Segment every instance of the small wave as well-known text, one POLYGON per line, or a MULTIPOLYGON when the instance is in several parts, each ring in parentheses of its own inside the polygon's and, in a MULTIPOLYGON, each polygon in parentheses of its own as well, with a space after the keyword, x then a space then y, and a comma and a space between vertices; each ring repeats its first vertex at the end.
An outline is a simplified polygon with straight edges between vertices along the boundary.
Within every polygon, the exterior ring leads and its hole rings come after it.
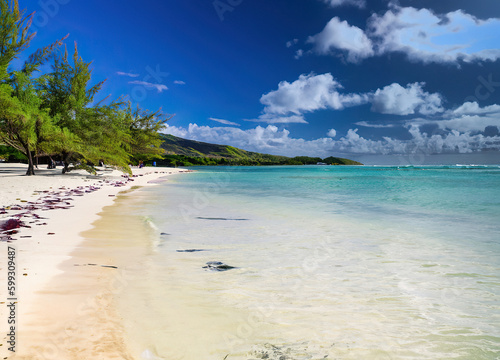
POLYGON ((155 252, 158 251, 159 248, 163 246, 163 242, 160 235, 159 234, 159 229, 154 222, 149 216, 143 216, 142 219, 145 225, 156 233, 152 242, 152 247, 155 252))
POLYGON ((144 216, 143 219, 144 223, 152 229, 156 231, 160 230, 158 228, 151 218, 147 216, 144 216))
POLYGON ((162 360, 165 358, 157 356, 155 353, 148 349, 146 349, 146 350, 142 352, 141 357, 142 359, 149 360, 162 360))

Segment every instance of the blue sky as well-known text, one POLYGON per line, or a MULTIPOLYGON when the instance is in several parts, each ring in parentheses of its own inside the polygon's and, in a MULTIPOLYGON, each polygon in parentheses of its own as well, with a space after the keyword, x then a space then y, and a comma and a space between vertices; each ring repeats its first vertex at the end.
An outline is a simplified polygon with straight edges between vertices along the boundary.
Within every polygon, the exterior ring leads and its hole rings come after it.
POLYGON ((184 0, 107 1, 41 0, 19 4, 36 12, 33 25, 37 32, 32 48, 44 46, 69 33, 66 42, 71 50, 76 41, 81 55, 87 61, 93 60, 93 81, 108 79, 100 96, 116 98, 123 95, 144 108, 175 114, 166 132, 194 140, 233 145, 248 150, 276 154, 322 156, 338 155, 365 160, 378 155, 404 157, 405 161, 429 161, 434 154, 454 154, 453 161, 463 159, 468 161, 473 154, 500 162, 500 3, 496 0, 402 0, 398 1, 332 0, 184 0))

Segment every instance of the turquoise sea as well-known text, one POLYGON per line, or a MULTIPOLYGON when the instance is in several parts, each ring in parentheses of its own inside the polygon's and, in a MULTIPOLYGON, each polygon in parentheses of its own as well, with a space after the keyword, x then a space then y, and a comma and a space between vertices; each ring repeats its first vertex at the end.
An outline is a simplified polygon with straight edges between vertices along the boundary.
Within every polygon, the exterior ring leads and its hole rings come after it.
POLYGON ((169 177, 167 183, 139 190, 131 216, 141 217, 150 237, 151 251, 140 259, 142 273, 132 277, 123 303, 133 302, 144 309, 134 322, 139 350, 145 350, 142 358, 159 359, 447 359, 500 359, 500 166, 458 166, 387 166, 217 167, 195 168, 196 172, 169 177), (223 272, 202 268, 210 261, 219 261, 236 268, 223 272))

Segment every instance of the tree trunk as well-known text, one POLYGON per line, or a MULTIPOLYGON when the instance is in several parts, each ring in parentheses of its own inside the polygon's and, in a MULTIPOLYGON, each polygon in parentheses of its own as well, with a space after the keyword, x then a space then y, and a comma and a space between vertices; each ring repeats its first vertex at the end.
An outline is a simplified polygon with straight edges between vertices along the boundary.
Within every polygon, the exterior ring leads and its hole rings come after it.
POLYGON ((63 153, 63 160, 64 166, 62 170, 62 174, 66 174, 64 173, 69 172, 69 161, 68 163, 69 154, 65 153, 63 153))
POLYGON ((29 176, 35 175, 34 168, 34 166, 33 159, 31 151, 28 150, 27 152, 28 156, 28 171, 27 169, 26 175, 29 176))

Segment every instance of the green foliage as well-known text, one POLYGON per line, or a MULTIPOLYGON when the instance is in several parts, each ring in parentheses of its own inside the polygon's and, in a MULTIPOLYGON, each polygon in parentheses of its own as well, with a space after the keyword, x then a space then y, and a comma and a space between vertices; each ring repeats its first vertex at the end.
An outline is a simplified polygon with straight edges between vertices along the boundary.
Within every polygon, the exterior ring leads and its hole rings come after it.
POLYGON ((320 162, 324 162, 323 161, 321 158, 317 157, 311 158, 313 157, 301 156, 296 156, 291 160, 298 164, 296 165, 315 165, 320 162))
POLYGON ((193 157, 182 155, 166 155, 162 157, 155 159, 157 165, 166 166, 170 166, 174 167, 179 166, 200 166, 221 165, 225 165, 223 159, 210 158, 204 157, 193 157))
POLYGON ((30 117, 28 117, 23 108, 24 106, 19 98, 12 96, 14 90, 10 85, 4 84, 0 84, 0 140, 5 144, 24 152, 26 146, 30 145, 33 141, 33 137, 34 123, 30 117))
POLYGON ((27 61, 25 63, 22 71, 27 74, 31 74, 36 71, 38 71, 39 67, 45 63, 53 54, 56 49, 63 44, 63 41, 70 35, 66 35, 66 36, 50 45, 39 49, 34 52, 36 53, 31 54, 27 61))
POLYGON ((9 146, 1 145, 0 146, 0 160, 4 161, 15 162, 25 162, 27 159, 25 155, 21 152, 9 146))
POLYGON ((93 101, 95 95, 102 87, 104 81, 100 82, 94 86, 90 86, 91 74, 91 62, 86 62, 79 56, 78 51, 76 43, 71 63, 68 57, 67 48, 63 55, 55 56, 52 68, 52 72, 44 77, 39 85, 39 90, 42 98, 43 106, 49 109, 49 114, 54 117, 58 116, 57 123, 63 128, 75 129, 79 127, 80 113, 85 111, 93 101))
POLYGON ((138 107, 133 111, 131 105, 129 102, 123 113, 127 117, 126 121, 129 123, 129 127, 131 138, 129 144, 129 149, 135 160, 139 160, 146 161, 154 158, 162 154, 164 150, 160 148, 163 141, 159 132, 165 128, 165 123, 172 117, 160 113, 160 110, 156 112, 151 112, 147 110, 143 110, 138 107))
POLYGON ((43 151, 44 145, 53 127, 51 119, 45 110, 40 108, 41 101, 37 94, 33 85, 33 81, 26 73, 20 72, 14 72, 11 77, 12 87, 5 84, 1 85, 0 105, 4 110, 0 115, 0 138, 6 144, 24 153, 28 158, 29 162, 28 175, 34 174, 33 163, 33 155, 43 151))
POLYGON ((0 0, 0 80, 4 80, 8 78, 8 68, 11 62, 24 50, 28 47, 35 34, 28 32, 31 25, 33 14, 25 15, 25 10, 21 11, 19 9, 19 5, 17 0, 13 0, 9 2, 6 0, 0 0))
POLYGON ((241 150, 231 146, 226 146, 226 152, 230 155, 234 156, 235 157, 242 157, 242 158, 246 157, 246 156, 245 152, 241 150))
POLYGON ((329 157, 324 159, 323 158, 323 162, 330 165, 362 165, 362 164, 358 162, 353 160, 335 157, 329 157))

